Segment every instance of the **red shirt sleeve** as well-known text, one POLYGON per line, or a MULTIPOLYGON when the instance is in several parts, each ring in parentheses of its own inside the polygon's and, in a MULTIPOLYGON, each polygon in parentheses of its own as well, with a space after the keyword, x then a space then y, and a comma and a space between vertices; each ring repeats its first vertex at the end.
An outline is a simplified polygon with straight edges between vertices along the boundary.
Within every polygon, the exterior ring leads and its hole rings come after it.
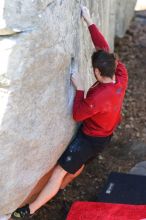
POLYGON ((82 121, 92 116, 98 112, 100 110, 95 105, 94 96, 90 95, 88 95, 85 99, 84 96, 84 91, 78 90, 77 89, 76 94, 74 99, 73 110, 73 119, 78 122, 81 121, 82 121))
POLYGON ((100 50, 101 49, 107 52, 109 52, 110 49, 108 44, 104 37, 96 26, 97 25, 93 24, 88 27, 89 29, 89 33, 90 31, 92 41, 96 49, 96 50, 100 50))
POLYGON ((121 61, 116 61, 118 62, 117 65, 116 72, 115 73, 116 77, 120 83, 121 82, 123 84, 127 85, 128 81, 128 75, 127 70, 125 66, 121 61))

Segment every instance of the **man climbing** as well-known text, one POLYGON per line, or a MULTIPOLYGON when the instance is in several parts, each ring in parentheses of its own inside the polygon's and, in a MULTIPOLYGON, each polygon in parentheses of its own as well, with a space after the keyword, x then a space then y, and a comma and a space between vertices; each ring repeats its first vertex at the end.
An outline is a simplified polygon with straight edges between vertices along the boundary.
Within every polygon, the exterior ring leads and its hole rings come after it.
POLYGON ((82 7, 82 16, 87 24, 91 35, 92 40, 96 50, 92 55, 92 61, 93 73, 97 81, 93 85, 88 91, 86 98, 84 98, 84 90, 81 84, 79 75, 75 74, 72 77, 72 82, 76 90, 73 107, 73 117, 75 121, 83 123, 73 141, 69 145, 58 161, 48 182, 37 197, 35 201, 20 208, 13 212, 11 216, 12 219, 22 219, 31 216, 37 210, 56 195, 60 188, 64 188, 69 182, 81 173, 87 161, 96 156, 110 141, 113 133, 121 119, 121 109, 127 85, 128 79, 126 68, 120 61, 115 58, 114 54, 110 53, 108 44, 96 26, 92 21, 89 11, 86 7, 82 7))

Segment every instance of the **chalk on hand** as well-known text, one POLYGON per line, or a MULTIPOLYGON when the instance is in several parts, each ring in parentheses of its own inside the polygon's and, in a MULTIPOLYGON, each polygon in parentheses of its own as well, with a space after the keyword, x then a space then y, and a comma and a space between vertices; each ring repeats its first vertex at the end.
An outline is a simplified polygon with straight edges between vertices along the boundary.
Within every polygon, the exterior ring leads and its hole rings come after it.
POLYGON ((81 16, 85 17, 83 16, 88 15, 90 14, 89 10, 86 6, 80 5, 81 11, 81 16))

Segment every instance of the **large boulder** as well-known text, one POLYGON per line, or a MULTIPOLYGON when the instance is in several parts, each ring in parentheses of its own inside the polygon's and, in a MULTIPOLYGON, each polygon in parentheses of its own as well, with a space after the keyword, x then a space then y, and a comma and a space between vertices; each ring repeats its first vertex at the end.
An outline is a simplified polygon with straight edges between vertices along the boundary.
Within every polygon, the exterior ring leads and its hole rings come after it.
POLYGON ((134 14, 134 10, 136 5, 137 0, 128 0, 130 1, 124 0, 117 0, 117 4, 116 17, 116 35, 119 37, 123 37, 125 33, 125 32, 128 28, 132 18, 134 14))
POLYGON ((146 161, 143 161, 138 163, 132 168, 131 169, 129 173, 132 174, 146 176, 146 161))
MULTIPOLYGON (((88 30, 86 26, 80 18, 80 1, 74 0, 12 0, 1 0, 0 3, 0 101, 1 105, 0 112, 0 165, 1 169, 0 176, 0 215, 12 212, 28 195, 41 177, 52 168, 63 151, 69 142, 75 130, 75 123, 72 119, 71 113, 74 91, 70 83, 70 69, 76 67, 84 80, 86 91, 93 81, 90 58, 93 48, 88 30)), ((88 0, 84 2, 90 9, 94 21, 99 27, 113 48, 114 36, 115 34, 116 0, 100 0, 94 1, 88 0)))

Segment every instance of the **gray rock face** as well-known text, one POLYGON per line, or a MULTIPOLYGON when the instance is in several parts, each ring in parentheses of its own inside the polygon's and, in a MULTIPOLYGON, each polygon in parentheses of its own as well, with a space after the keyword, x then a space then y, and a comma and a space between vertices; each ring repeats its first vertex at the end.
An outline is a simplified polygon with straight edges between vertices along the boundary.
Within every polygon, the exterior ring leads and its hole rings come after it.
POLYGON ((131 169, 129 173, 133 174, 146 176, 146 161, 141 161, 143 162, 138 163, 131 169))
POLYGON ((117 0, 117 4, 116 21, 116 35, 119 37, 123 37, 125 33, 125 32, 128 28, 131 20, 133 16, 134 10, 134 9, 136 5, 137 0, 128 1, 126 0, 117 0))
MULTIPOLYGON (((70 69, 75 65, 82 76, 86 90, 93 81, 90 58, 93 48, 89 34, 86 26, 80 18, 80 1, 71 0, 28 0, 24 1, 20 0, 1 0, 0 5, 0 104, 0 165, 1 169, 0 174, 0 198, 0 215, 6 214, 12 212, 25 199, 37 182, 48 170, 52 168, 70 140, 74 132, 75 124, 72 119, 71 113, 74 91, 70 84, 70 69)), ((92 14, 93 19, 102 31, 109 42, 112 49, 115 35, 116 13, 116 0, 94 1, 89 1, 84 1, 90 9, 92 14)), ((131 0, 129 4, 136 1, 131 0)))

